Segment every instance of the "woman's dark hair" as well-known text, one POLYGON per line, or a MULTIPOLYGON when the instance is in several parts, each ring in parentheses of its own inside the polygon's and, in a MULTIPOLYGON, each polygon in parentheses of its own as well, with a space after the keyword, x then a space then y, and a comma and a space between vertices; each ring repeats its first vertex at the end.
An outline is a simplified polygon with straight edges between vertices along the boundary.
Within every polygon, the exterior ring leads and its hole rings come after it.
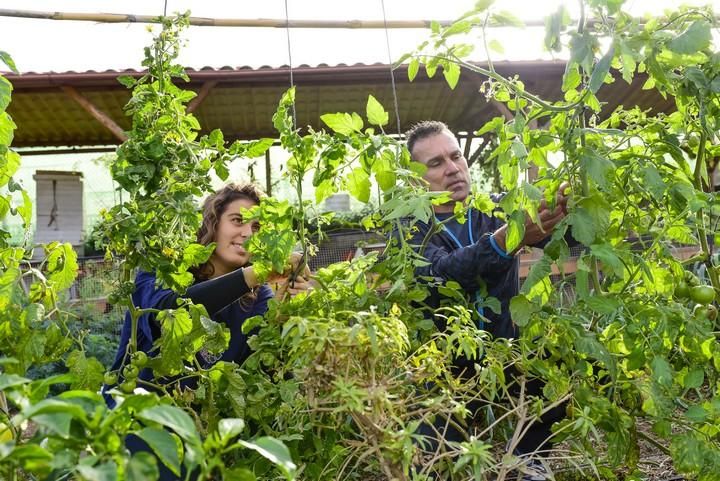
MULTIPOLYGON (((202 223, 197 234, 197 243, 207 245, 214 242, 221 217, 225 212, 229 204, 240 199, 245 199, 257 205, 265 195, 256 184, 248 183, 239 184, 229 183, 206 198, 202 206, 202 223)), ((204 263, 191 270, 196 280, 200 281, 209 279, 214 274, 214 269, 210 259, 204 263)), ((255 293, 251 292, 241 298, 241 306, 248 307, 256 298, 255 293)))

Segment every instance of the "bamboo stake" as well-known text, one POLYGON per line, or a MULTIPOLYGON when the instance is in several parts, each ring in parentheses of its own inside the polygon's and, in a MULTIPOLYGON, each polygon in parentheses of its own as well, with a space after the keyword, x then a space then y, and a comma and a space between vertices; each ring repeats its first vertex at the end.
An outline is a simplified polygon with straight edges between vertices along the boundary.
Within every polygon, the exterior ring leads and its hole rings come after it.
MULTIPOLYGON (((361 29, 384 29, 386 25, 383 20, 290 20, 289 24, 285 19, 227 19, 200 17, 189 17, 189 25, 202 26, 248 27, 284 28, 320 28, 361 29)), ((30 10, 0 9, 0 16, 23 18, 98 22, 103 23, 160 23, 160 16, 125 14, 34 11, 30 10)), ((387 23, 387 28, 399 29, 416 28, 430 28, 431 20, 394 20, 387 23)), ((450 20, 436 21, 442 26, 448 26, 454 23, 450 20)))
MULTIPOLYGON (((195 26, 226 27, 274 28, 331 29, 426 29, 431 28, 431 20, 363 20, 293 20, 260 18, 256 19, 242 19, 195 17, 189 17, 189 24, 195 26)), ((0 9, 0 17, 9 17, 54 20, 83 21, 102 23, 160 23, 161 16, 125 14, 75 12, 55 12, 9 9, 0 9)), ((545 27, 545 22, 544 20, 530 20, 522 22, 524 27, 545 27)), ((447 27, 453 24, 455 20, 437 20, 433 21, 443 27, 447 27)), ((604 22, 596 19, 588 19, 585 24, 590 27, 604 22)), ((486 25, 486 28, 507 27, 507 25, 486 25)), ((644 26, 644 20, 639 18, 632 19, 644 26)))

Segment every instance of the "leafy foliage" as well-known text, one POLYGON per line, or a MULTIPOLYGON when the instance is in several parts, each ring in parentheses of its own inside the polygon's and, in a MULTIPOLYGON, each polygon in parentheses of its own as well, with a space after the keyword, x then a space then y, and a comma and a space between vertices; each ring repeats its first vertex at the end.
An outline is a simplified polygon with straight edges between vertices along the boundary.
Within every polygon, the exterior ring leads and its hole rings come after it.
MULTIPOLYGON (((310 240, 323 227, 314 206, 341 189, 370 207, 361 225, 388 235, 386 251, 319 269, 314 290, 270 303, 269 313, 244 322, 254 354, 241 366, 221 361, 206 368, 194 361, 198 349, 222 352, 229 333, 208 318, 204 308, 187 303, 158 314, 163 331, 153 360, 141 357, 133 338, 126 355, 136 362, 121 373, 122 404, 110 411, 96 392, 101 367, 70 337, 65 314, 57 308, 58 291, 72 283, 76 266, 72 248, 55 242, 45 246, 45 260, 38 268, 27 267, 28 246, 7 246, 8 233, 0 231, 0 348, 3 352, 0 388, 12 409, 0 403, 2 420, 12 439, 0 443, 0 475, 11 479, 20 471, 39 477, 73 476, 79 479, 155 479, 161 462, 177 475, 191 472, 228 479, 428 479, 507 479, 524 461, 511 454, 526 428, 550 411, 564 406, 568 416, 554 426, 554 440, 566 442, 562 457, 592 463, 606 476, 621 466, 642 477, 638 439, 645 438, 670 453, 677 471, 704 481, 718 478, 717 388, 720 354, 717 342, 718 265, 709 241, 715 237, 720 206, 709 180, 718 155, 720 107, 717 55, 711 42, 715 19, 708 9, 688 8, 640 22, 623 12, 622 1, 590 0, 583 5, 598 21, 571 27, 567 12, 560 9, 546 21, 545 46, 552 51, 568 48, 571 55, 562 81, 563 101, 549 102, 528 91, 522 81, 464 61, 473 49, 461 39, 477 30, 491 49, 500 49, 484 28, 488 25, 518 25, 518 19, 483 0, 449 27, 433 22, 430 37, 409 58, 408 77, 415 77, 422 65, 431 77, 440 69, 451 88, 464 70, 486 76, 480 93, 506 105, 514 119, 497 118, 478 128, 478 135, 492 135, 491 154, 506 193, 499 205, 509 223, 508 248, 521 243, 526 217, 536 219, 543 202, 551 204, 562 181, 572 184, 568 214, 552 236, 509 308, 522 333, 520 340, 494 339, 476 327, 477 314, 459 285, 416 278, 415 270, 427 262, 408 242, 415 220, 433 224, 432 203, 447 202, 447 195, 425 191, 421 168, 397 140, 383 132, 391 114, 371 95, 363 113, 328 113, 321 117, 328 130, 299 129, 291 115, 296 91, 286 91, 272 120, 288 156, 285 175, 295 188, 293 200, 268 199, 246 214, 262 223, 249 248, 260 276, 281 269, 291 250, 299 248, 306 259, 316 251, 310 240), (607 82, 631 82, 639 72, 647 75, 645 86, 675 100, 676 112, 658 115, 635 108, 606 113, 598 97, 607 82), (25 376, 28 367, 64 358, 70 373, 32 381, 25 376), (182 376, 194 389, 134 380, 145 362, 161 376, 182 376), (430 431, 442 421, 468 435, 465 442, 448 443, 430 431), (584 246, 574 272, 563 272, 569 255, 568 233, 584 246), (449 302, 426 318, 428 289, 437 289, 449 302), (127 454, 125 436, 139 436, 154 453, 127 454), (696 245, 699 253, 687 262, 672 256, 677 245, 696 245), (303 201, 303 179, 312 178, 316 202, 303 201), (708 279, 701 281, 686 268, 700 261, 708 279), (69 383, 74 390, 50 397, 52 386, 69 383), (468 362, 466 376, 455 376, 458 357, 468 362), (531 166, 540 172, 536 183, 524 181, 531 166), (26 421, 39 426, 28 438, 23 431, 26 421), (471 427, 462 420, 480 403, 471 427), (642 421, 654 426, 649 434, 638 429, 642 421), (543 386, 537 394, 527 394, 531 384, 543 386)), ((109 254, 123 256, 125 269, 116 297, 129 309, 134 327, 143 311, 124 300, 133 288, 128 275, 137 268, 157 271, 160 282, 181 292, 192 281, 188 269, 206 259, 212 250, 192 242, 199 222, 194 199, 209 190, 208 173, 227 176, 227 163, 238 156, 259 156, 272 144, 268 139, 226 146, 220 131, 199 139, 198 121, 184 110, 192 95, 173 83, 186 77, 175 61, 186 16, 164 20, 163 29, 146 53, 147 76, 120 80, 134 91, 127 110, 134 124, 111 169, 130 199, 106 213, 105 234, 109 254)), ((0 78, 0 184, 10 191, 0 199, 0 213, 30 220, 29 198, 16 206, 10 194, 20 188, 11 179, 21 160, 9 147, 14 126, 6 111, 13 87, 0 78)), ((485 196, 476 196, 470 203, 485 213, 497 207, 485 196)), ((454 216, 464 219, 467 206, 457 205, 454 216)), ((486 308, 498 308, 498 300, 485 299, 486 308)), ((0 60, 13 68, 10 58, 0 51, 0 60)))

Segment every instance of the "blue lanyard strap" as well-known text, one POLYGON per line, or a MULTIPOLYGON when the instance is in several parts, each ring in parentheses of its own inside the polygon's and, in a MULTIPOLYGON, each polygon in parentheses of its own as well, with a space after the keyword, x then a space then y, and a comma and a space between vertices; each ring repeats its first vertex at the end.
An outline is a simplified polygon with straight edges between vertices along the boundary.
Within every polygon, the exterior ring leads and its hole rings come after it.
MULTIPOLYGON (((484 322, 481 317, 484 317, 484 308, 478 306, 483 300, 477 291, 475 294, 475 307, 479 315, 481 316, 478 325, 479 329, 484 329, 484 322)), ((468 246, 475 243, 472 227, 472 208, 470 208, 467 216, 468 234, 469 242, 468 246)), ((453 232, 446 228, 444 224, 441 224, 445 233, 447 233, 459 248, 465 247, 453 232)), ((436 216, 435 218, 436 222, 440 223, 436 216)))

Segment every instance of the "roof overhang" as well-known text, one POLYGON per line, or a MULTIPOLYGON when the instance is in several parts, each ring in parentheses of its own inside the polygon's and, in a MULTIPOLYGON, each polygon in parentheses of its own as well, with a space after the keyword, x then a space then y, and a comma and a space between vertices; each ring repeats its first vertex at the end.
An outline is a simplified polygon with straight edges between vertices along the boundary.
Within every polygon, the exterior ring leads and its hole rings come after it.
MULTIPOLYGON (((141 76, 145 72, 125 71, 4 74, 14 86, 12 101, 8 111, 18 126, 12 146, 18 148, 114 145, 120 143, 123 131, 130 130, 130 120, 123 110, 132 93, 116 80, 120 75, 141 76)), ((278 136, 272 125, 272 117, 282 93, 291 85, 289 67, 235 68, 226 67, 218 69, 187 70, 190 81, 182 87, 198 92, 198 96, 189 106, 197 117, 205 133, 220 128, 228 139, 252 139, 278 136)), ((296 86, 296 108, 299 126, 321 127, 320 115, 330 112, 357 112, 364 116, 368 93, 378 99, 390 114, 389 133, 397 131, 390 66, 381 64, 299 66, 292 70, 293 82, 296 86)), ((479 93, 479 88, 486 78, 464 70, 455 89, 450 89, 440 73, 429 79, 422 68, 413 82, 408 82, 407 65, 394 69, 394 75, 401 129, 405 130, 418 121, 428 119, 444 120, 455 133, 472 133, 490 119, 502 114, 502 109, 479 93)), ((495 62, 494 69, 505 77, 516 76, 523 81, 527 90, 549 100, 562 99, 560 88, 565 61, 530 61, 525 62, 495 62)), ((664 99, 654 90, 641 90, 646 77, 638 74, 630 85, 618 78, 614 83, 603 85, 598 94, 605 115, 620 105, 627 107, 638 106, 658 112, 674 110, 673 99, 664 99)))

